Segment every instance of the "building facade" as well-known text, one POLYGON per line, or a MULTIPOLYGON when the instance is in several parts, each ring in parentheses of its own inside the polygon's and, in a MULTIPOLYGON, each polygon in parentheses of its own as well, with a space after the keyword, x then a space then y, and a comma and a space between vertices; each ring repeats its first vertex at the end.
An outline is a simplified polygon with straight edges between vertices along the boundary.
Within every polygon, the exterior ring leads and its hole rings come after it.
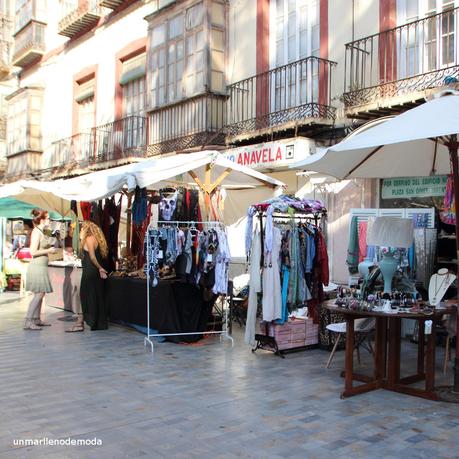
MULTIPOLYGON (((7 128, 4 136, 6 163, 4 178, 8 182, 20 177, 52 178, 79 174, 132 161, 148 156, 215 148, 232 159, 271 174, 288 183, 288 192, 301 192, 326 199, 329 210, 329 245, 332 258, 332 279, 345 282, 347 274, 345 263, 349 207, 378 207, 378 181, 365 180, 318 187, 307 177, 288 170, 288 163, 338 141, 366 121, 401 112, 425 101, 431 93, 444 86, 454 87, 459 80, 457 22, 459 0, 168 0, 17 0, 2 6, 2 15, 10 18, 12 51, 2 40, 2 53, 10 52, 9 62, 0 73, 6 82, 7 128)), ((250 203, 245 199, 238 210, 250 203)))

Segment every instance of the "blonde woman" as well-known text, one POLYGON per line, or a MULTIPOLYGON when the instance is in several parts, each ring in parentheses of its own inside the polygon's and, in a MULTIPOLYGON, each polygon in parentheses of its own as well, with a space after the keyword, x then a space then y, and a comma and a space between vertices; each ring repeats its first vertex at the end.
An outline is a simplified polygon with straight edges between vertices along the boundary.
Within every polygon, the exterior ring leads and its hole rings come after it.
POLYGON ((44 295, 53 291, 48 274, 48 254, 57 252, 55 248, 51 247, 49 237, 44 233, 50 223, 48 212, 44 210, 34 209, 32 213, 34 227, 31 233, 30 252, 33 257, 28 268, 25 290, 35 293, 28 308, 24 326, 24 330, 41 330, 43 326, 49 326, 49 324, 41 320, 41 311, 44 295))
POLYGON ((97 225, 89 221, 85 221, 82 226, 80 234, 82 253, 82 275, 80 287, 80 296, 83 314, 72 328, 65 331, 70 332, 78 332, 84 330, 84 321, 90 326, 91 330, 102 330, 108 328, 107 312, 104 299, 104 281, 107 277, 107 272, 102 265, 103 261, 108 255, 108 249, 106 241, 102 231, 97 225))

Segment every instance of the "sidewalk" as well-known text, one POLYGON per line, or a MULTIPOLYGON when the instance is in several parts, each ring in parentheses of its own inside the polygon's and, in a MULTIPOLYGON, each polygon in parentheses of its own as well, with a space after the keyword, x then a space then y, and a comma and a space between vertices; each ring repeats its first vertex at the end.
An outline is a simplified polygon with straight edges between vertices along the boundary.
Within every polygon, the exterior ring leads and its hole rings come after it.
MULTIPOLYGON (((29 297, 21 301, 16 293, 2 293, 0 297, 0 458, 135 458, 270 458, 388 457, 392 458, 459 457, 459 405, 424 400, 380 390, 345 400, 338 398, 344 383, 339 374, 343 367, 343 352, 338 353, 330 369, 324 369, 329 352, 314 350, 287 355, 284 360, 262 350, 253 355, 243 343, 241 329, 235 325, 235 347, 214 337, 200 346, 187 346, 168 343, 157 344, 154 355, 143 347, 143 334, 112 325, 110 330, 69 334, 63 333, 71 322, 58 320, 70 315, 55 308, 46 308, 44 317, 54 325, 37 332, 21 330, 29 297), (84 439, 102 441, 102 446, 13 446, 14 440, 45 439, 84 439)), ((439 347, 437 361, 439 376, 444 349, 439 347)), ((451 368, 445 382, 451 382, 451 368)), ((364 365, 371 365, 368 356, 364 365)))

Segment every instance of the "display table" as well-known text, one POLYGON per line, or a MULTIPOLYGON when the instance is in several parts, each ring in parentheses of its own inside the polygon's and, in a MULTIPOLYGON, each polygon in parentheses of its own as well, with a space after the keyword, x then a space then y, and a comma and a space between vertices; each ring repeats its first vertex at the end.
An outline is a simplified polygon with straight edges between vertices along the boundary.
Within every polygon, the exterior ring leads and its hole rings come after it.
POLYGON ((400 312, 396 314, 389 314, 381 312, 349 310, 335 305, 333 299, 324 303, 324 307, 332 311, 339 312, 344 315, 346 322, 346 334, 345 367, 344 375, 345 379, 345 388, 341 395, 343 398, 363 393, 380 388, 434 400, 439 400, 435 392, 435 351, 436 339, 435 332, 437 323, 441 322, 443 315, 452 313, 456 308, 447 308, 435 311, 429 315, 417 313, 400 312), (354 338, 354 320, 358 318, 367 318, 373 316, 376 320, 376 329, 374 359, 374 377, 354 373, 353 364, 354 338), (408 377, 400 378, 401 348, 401 319, 408 319, 417 320, 419 324, 419 333, 417 363, 417 373, 408 377), (425 337, 424 332, 427 319, 433 321, 430 335, 428 335, 426 353, 424 347, 425 337), (425 380, 425 389, 409 387, 413 383, 425 380), (355 380, 364 383, 357 386, 352 385, 355 380))
MULTIPOLYGON (((175 280, 161 280, 155 288, 150 286, 150 328, 154 329, 161 333, 205 332, 214 301, 207 302, 203 300, 202 290, 194 285, 175 280)), ((146 303, 146 293, 147 283, 144 279, 120 277, 110 277, 106 283, 106 301, 110 320, 114 322, 127 323, 146 327, 147 318, 146 303)), ((203 335, 168 337, 168 341, 179 342, 193 342, 199 340, 203 335)))
POLYGON ((51 262, 48 267, 48 271, 52 287, 53 287, 53 292, 46 295, 45 300, 48 306, 56 307, 76 313, 81 313, 81 305, 79 293, 82 271, 81 267, 76 266, 74 262, 51 262))

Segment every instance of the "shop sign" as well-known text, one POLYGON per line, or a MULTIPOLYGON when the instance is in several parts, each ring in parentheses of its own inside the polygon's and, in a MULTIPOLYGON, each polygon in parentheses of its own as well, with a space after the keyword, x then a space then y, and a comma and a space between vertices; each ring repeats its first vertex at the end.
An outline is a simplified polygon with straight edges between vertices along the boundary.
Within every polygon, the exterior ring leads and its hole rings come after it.
POLYGON ((447 182, 447 175, 438 175, 440 176, 420 177, 406 177, 390 179, 383 179, 381 197, 384 199, 395 199, 415 197, 423 197, 444 196, 447 182))
POLYGON ((238 164, 258 169, 273 169, 287 166, 289 164, 300 160, 314 153, 315 153, 315 143, 311 139, 305 138, 296 138, 288 140, 276 142, 269 142, 226 150, 224 154, 225 157, 238 164))

